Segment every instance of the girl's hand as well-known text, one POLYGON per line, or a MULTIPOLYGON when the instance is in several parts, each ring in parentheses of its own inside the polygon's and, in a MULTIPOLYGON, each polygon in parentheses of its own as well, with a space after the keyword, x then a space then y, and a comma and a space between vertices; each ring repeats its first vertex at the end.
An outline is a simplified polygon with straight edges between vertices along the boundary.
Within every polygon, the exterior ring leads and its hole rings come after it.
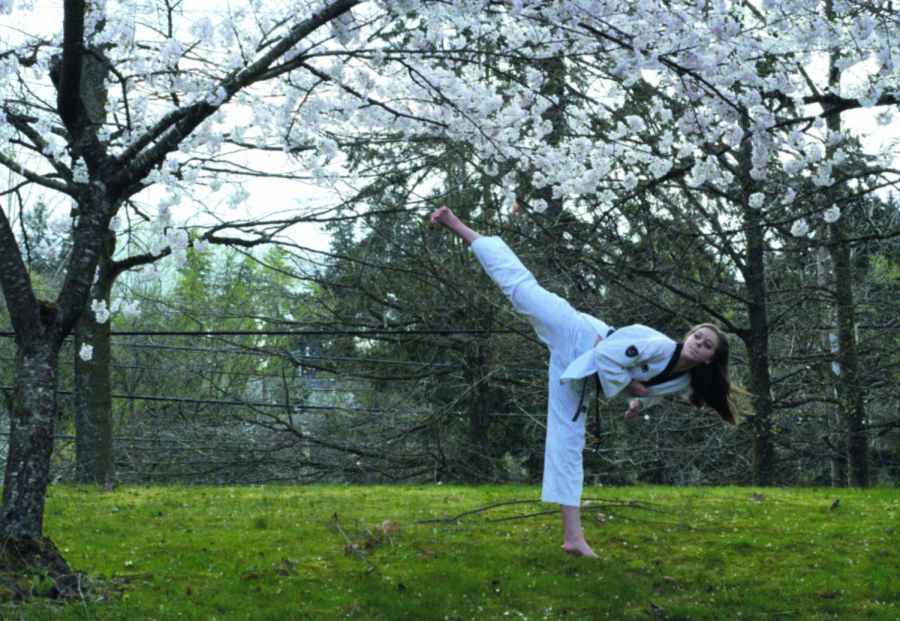
POLYGON ((643 384, 633 380, 624 388, 631 396, 639 398, 647 396, 649 393, 649 389, 643 384))
POLYGON ((630 408, 626 411, 625 416, 625 421, 631 421, 637 417, 643 405, 641 399, 635 399, 630 402, 630 408))

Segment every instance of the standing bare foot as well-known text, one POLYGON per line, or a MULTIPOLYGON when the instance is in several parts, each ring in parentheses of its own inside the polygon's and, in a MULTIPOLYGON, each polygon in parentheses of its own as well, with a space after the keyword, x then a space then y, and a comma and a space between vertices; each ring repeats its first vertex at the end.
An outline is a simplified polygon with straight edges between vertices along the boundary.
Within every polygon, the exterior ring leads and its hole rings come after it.
POLYGON ((562 547, 565 552, 572 555, 590 557, 598 557, 588 545, 583 541, 579 543, 565 543, 562 547))
POLYGON ((589 557, 595 557, 597 556, 586 542, 584 538, 581 525, 580 506, 574 505, 560 505, 563 524, 564 534, 564 539, 563 550, 570 554, 589 557))

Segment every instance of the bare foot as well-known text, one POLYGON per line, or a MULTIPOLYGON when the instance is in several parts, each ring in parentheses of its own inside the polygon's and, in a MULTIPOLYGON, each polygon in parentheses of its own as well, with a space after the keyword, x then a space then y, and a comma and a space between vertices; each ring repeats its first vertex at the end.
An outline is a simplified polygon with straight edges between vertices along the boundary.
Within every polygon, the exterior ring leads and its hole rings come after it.
POLYGON ((582 541, 581 543, 573 544, 565 543, 562 547, 565 552, 572 555, 590 557, 598 557, 587 544, 588 543, 582 541))
POLYGON ((471 243, 482 236, 468 227, 451 211, 449 207, 442 206, 431 214, 430 219, 432 225, 440 225, 452 232, 468 244, 471 245, 471 243))
POLYGON ((452 231, 453 231, 460 226, 461 222, 457 216, 451 211, 449 207, 442 206, 431 214, 430 219, 432 225, 440 225, 452 231))

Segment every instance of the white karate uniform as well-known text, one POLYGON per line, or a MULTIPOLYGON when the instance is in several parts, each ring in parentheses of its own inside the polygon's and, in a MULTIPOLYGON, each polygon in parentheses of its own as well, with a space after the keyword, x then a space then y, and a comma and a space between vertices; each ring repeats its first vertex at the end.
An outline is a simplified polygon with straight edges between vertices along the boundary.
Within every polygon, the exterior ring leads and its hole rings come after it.
MULTIPOLYGON (((608 398, 615 396, 633 379, 644 383, 666 370, 680 346, 664 335, 646 326, 634 325, 614 331, 608 324, 575 309, 560 297, 540 287, 532 274, 499 237, 480 237, 471 246, 483 268, 511 301, 515 310, 529 319, 539 337, 550 349, 548 415, 542 495, 542 500, 572 506, 579 506, 583 487, 583 453, 586 414, 577 416, 586 382, 593 373, 598 373, 604 394, 608 398), (598 336, 604 339, 594 348, 598 336)), ((644 409, 662 400, 663 396, 689 387, 689 375, 684 375, 648 388, 651 395, 642 399, 644 409)))

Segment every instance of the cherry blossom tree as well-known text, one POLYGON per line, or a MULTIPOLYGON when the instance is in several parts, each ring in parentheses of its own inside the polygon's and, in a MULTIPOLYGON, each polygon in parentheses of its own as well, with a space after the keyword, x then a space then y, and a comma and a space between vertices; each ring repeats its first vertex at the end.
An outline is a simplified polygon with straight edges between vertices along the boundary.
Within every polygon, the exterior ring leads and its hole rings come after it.
MULTIPOLYGON (((583 115, 581 124, 570 120, 569 127, 585 138, 566 141, 567 159, 542 159, 537 171, 559 196, 579 197, 579 206, 597 222, 618 221, 621 237, 653 240, 655 217, 634 219, 633 203, 646 203, 655 214, 667 213, 672 227, 715 247, 745 285, 732 298, 743 306, 739 322, 732 311, 709 303, 715 296, 696 296, 688 277, 678 289, 693 304, 685 319, 714 318, 743 340, 748 350, 750 389, 754 396, 755 479, 770 484, 775 478, 769 344, 773 329, 789 315, 772 313, 767 300, 766 259, 780 248, 822 244, 809 238, 815 220, 829 224, 827 244, 845 267, 835 292, 842 330, 837 355, 847 363, 839 382, 843 416, 847 422, 856 484, 865 485, 865 412, 860 374, 855 370, 856 346, 848 270, 849 243, 840 220, 841 208, 851 210, 872 187, 896 182, 897 170, 890 168, 893 146, 887 142, 884 151, 863 153, 859 138, 841 130, 841 115, 854 114, 857 122, 887 123, 898 102, 896 16, 876 5, 839 3, 766 3, 764 12, 750 4, 706 3, 675 9, 638 2, 626 23, 603 20, 603 27, 582 18, 576 37, 595 36, 595 46, 605 46, 609 55, 573 52, 574 46, 565 46, 573 61, 592 71, 596 106, 569 107, 573 117, 583 115), (828 65, 834 56, 843 80, 834 79, 828 65)), ((594 247, 601 258, 610 253, 587 235, 574 243, 594 247)), ((672 270, 660 275, 671 281, 672 270)), ((652 304, 652 295, 638 296, 652 304)))

